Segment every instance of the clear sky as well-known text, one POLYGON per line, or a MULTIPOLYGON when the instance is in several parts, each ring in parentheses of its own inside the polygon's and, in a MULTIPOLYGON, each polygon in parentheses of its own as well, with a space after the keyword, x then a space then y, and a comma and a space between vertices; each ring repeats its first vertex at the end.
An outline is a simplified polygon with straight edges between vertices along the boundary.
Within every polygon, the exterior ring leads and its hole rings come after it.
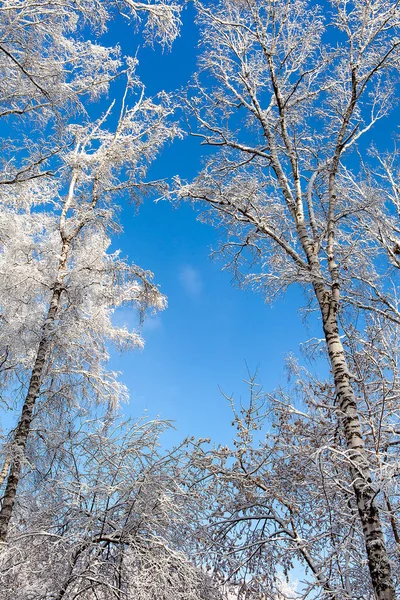
MULTIPOLYGON (((126 205, 120 218, 125 230, 114 243, 130 260, 154 273, 155 281, 168 298, 168 309, 145 322, 143 333, 146 344, 144 350, 127 355, 113 355, 112 367, 123 372, 123 380, 130 390, 131 402, 123 411, 136 418, 147 408, 149 415, 174 420, 178 431, 170 438, 176 441, 189 434, 201 437, 212 437, 216 442, 227 443, 231 435, 231 415, 228 403, 219 390, 246 399, 246 387, 243 382, 247 375, 246 361, 251 372, 258 368, 260 381, 266 390, 271 391, 281 383, 285 384, 284 359, 290 352, 298 353, 300 344, 313 335, 304 325, 298 311, 303 302, 301 290, 293 289, 272 307, 265 304, 262 297, 250 291, 238 290, 232 284, 232 272, 222 271, 223 261, 210 259, 210 250, 218 245, 218 231, 196 220, 197 214, 190 205, 174 207, 165 201, 155 203, 149 199, 144 202, 137 214, 132 206, 126 205)), ((173 91, 183 87, 195 70, 198 52, 198 33, 193 21, 193 9, 189 6, 183 14, 183 28, 171 51, 163 51, 159 48, 140 47, 137 54, 139 61, 138 73, 150 95, 162 90, 173 91)), ((193 178, 200 169, 202 150, 197 139, 188 136, 182 141, 177 141, 166 149, 153 167, 151 173, 152 177, 171 177, 177 174, 183 179, 193 178)), ((123 52, 131 55, 136 53, 138 38, 118 20, 118 27, 111 27, 105 39, 109 43, 120 43, 123 52)), ((135 318, 127 309, 117 315, 119 323, 133 324, 135 318)))

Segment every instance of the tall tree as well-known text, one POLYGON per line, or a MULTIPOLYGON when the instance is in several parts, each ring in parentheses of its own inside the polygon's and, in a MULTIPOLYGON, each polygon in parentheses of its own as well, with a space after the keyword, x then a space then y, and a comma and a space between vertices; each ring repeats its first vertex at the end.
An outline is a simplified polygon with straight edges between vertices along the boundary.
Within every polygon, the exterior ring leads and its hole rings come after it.
POLYGON ((148 309, 163 309, 166 300, 151 281, 152 275, 120 258, 118 254, 108 252, 110 232, 117 227, 115 200, 119 193, 130 191, 136 197, 153 185, 144 181, 147 168, 163 144, 177 134, 177 128, 167 123, 173 109, 167 96, 163 94, 158 101, 144 99, 142 94, 129 108, 129 98, 138 83, 131 74, 116 127, 107 131, 105 123, 110 111, 97 122, 88 126, 78 125, 69 129, 69 151, 64 151, 56 180, 40 179, 2 188, 1 270, 2 372, 8 391, 13 383, 19 382, 23 405, 20 419, 9 445, 8 459, 9 469, 0 512, 0 540, 5 540, 12 513, 24 458, 25 449, 38 397, 49 398, 54 394, 62 395, 67 402, 106 401, 115 407, 125 392, 116 381, 116 374, 107 371, 107 340, 123 349, 142 345, 140 335, 112 323, 112 312, 120 306, 133 305, 143 313, 148 309))
POLYGON ((368 160, 361 138, 393 107, 395 88, 393 80, 400 65, 398 33, 400 22, 400 3, 390 0, 333 0, 323 13, 317 4, 301 0, 222 0, 211 3, 196 2, 204 49, 193 93, 186 101, 197 122, 196 135, 214 150, 201 174, 193 183, 181 186, 180 195, 204 202, 210 207, 208 218, 228 233, 222 250, 231 255, 231 263, 241 281, 261 290, 270 300, 293 283, 301 284, 308 293, 320 319, 335 388, 335 413, 342 430, 352 489, 362 529, 372 586, 378 600, 394 600, 395 591, 377 498, 380 483, 373 479, 369 454, 366 448, 365 427, 356 396, 355 379, 344 349, 340 320, 347 306, 360 305, 360 294, 373 293, 369 308, 382 315, 397 311, 396 297, 390 293, 388 265, 377 235, 361 224, 378 208, 386 223, 393 219, 384 195, 361 194, 359 189, 366 188, 350 170, 361 172, 359 155, 368 160), (254 273, 242 275, 242 263, 250 254, 260 267, 254 273))
POLYGON ((17 426, 8 443, 1 481, 5 486, 0 512, 0 540, 4 542, 13 510, 28 438, 37 400, 41 399, 41 407, 62 396, 67 403, 103 401, 115 406, 127 393, 105 366, 108 359, 106 344, 111 341, 122 349, 143 344, 140 335, 112 324, 112 311, 121 306, 132 303, 143 315, 146 310, 164 308, 165 300, 153 283, 151 274, 109 252, 110 234, 118 227, 115 198, 125 191, 137 198, 152 185, 145 181, 147 168, 165 141, 177 135, 176 126, 166 124, 173 111, 170 100, 165 94, 154 101, 144 99, 143 87, 134 75, 136 59, 121 57, 120 49, 102 46, 98 41, 108 22, 118 12, 139 24, 144 19, 144 34, 148 40, 170 45, 178 33, 180 6, 173 2, 98 1, 94 2, 6 0, 0 8, 0 116, 7 125, 10 136, 3 139, 1 156, 0 199, 2 209, 0 243, 2 276, 0 297, 1 341, 1 385, 5 401, 22 400, 22 412, 17 426), (128 85, 116 120, 111 106, 103 118, 90 124, 89 103, 107 93, 113 79, 127 76, 128 85), (106 129, 110 121, 117 121, 114 127, 106 129))

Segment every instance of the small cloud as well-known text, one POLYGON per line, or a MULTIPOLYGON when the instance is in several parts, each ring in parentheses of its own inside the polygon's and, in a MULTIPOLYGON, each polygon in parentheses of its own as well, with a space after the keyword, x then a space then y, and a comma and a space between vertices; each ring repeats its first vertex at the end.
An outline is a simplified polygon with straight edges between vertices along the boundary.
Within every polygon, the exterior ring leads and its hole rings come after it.
POLYGON ((131 331, 136 330, 138 325, 138 313, 131 307, 126 306, 122 306, 117 308, 114 312, 112 316, 112 322, 114 326, 119 327, 125 327, 131 331))
POLYGON ((143 333, 144 332, 152 332, 158 330, 162 327, 162 322, 160 317, 158 316, 147 316, 144 320, 142 328, 143 333))
POLYGON ((201 296, 203 289, 203 284, 200 273, 194 268, 190 265, 186 265, 180 269, 179 279, 181 284, 184 290, 189 297, 193 299, 197 299, 201 296))

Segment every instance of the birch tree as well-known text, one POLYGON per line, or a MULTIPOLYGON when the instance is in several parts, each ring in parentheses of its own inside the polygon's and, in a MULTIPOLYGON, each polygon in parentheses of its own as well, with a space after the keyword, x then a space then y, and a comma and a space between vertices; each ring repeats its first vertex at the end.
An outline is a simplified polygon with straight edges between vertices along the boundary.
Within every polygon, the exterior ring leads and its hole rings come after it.
POLYGON ((35 406, 40 396, 41 409, 60 399, 72 404, 105 401, 114 406, 126 396, 126 390, 106 368, 108 357, 106 345, 110 342, 123 349, 142 346, 139 333, 112 324, 112 312, 120 306, 134 305, 143 317, 146 309, 163 309, 166 301, 152 282, 152 275, 109 251, 110 234, 118 228, 115 200, 124 191, 137 198, 152 185, 145 181, 147 168, 163 144, 177 134, 177 128, 166 123, 173 110, 169 97, 162 95, 155 101, 144 99, 143 87, 134 75, 136 59, 122 57, 119 47, 109 48, 100 43, 109 21, 119 14, 142 28, 146 41, 170 45, 178 33, 180 8, 177 3, 166 1, 56 1, 6 0, 0 8, 0 116, 10 132, 10 137, 4 137, 1 148, 0 200, 2 207, 0 243, 1 251, 1 381, 4 402, 14 406, 17 399, 22 400, 22 412, 17 426, 7 443, 2 479, 5 486, 0 513, 0 539, 4 542, 13 509, 35 406), (128 83, 122 106, 113 112, 112 107, 101 120, 90 123, 89 105, 109 92, 111 82, 118 77, 127 77, 128 83), (115 127, 107 130, 108 124, 120 110, 115 127))
MULTIPOLYGON (((367 562, 364 555, 363 533, 353 492, 343 431, 337 421, 334 384, 330 380, 312 375, 292 357, 288 361, 289 385, 272 393, 264 392, 254 375, 249 378, 249 401, 239 404, 229 397, 233 411, 234 440, 232 445, 214 447, 207 442, 194 443, 189 481, 196 494, 191 538, 202 560, 224 580, 236 586, 239 598, 275 597, 279 592, 283 598, 374 599, 375 594, 369 582, 367 562), (282 575, 299 580, 296 592, 286 596, 279 588, 282 575)), ((398 563, 398 402, 399 392, 397 331, 374 320, 369 322, 367 337, 361 338, 355 333, 345 346, 346 358, 358 378, 355 389, 373 479, 377 487, 376 501, 380 507, 382 526, 395 582, 399 580, 398 563)))
POLYGON ((7 390, 15 396, 17 383, 22 401, 21 416, 8 447, 8 470, 0 513, 0 538, 4 542, 12 513, 24 459, 25 449, 37 401, 51 403, 53 396, 61 397, 67 402, 107 402, 114 407, 126 396, 126 392, 116 380, 116 374, 106 370, 108 355, 106 343, 111 342, 121 349, 135 348, 143 344, 138 332, 115 326, 112 320, 112 312, 119 307, 132 305, 144 314, 147 309, 159 310, 165 306, 165 299, 152 282, 152 274, 130 264, 115 253, 108 252, 110 234, 118 226, 115 201, 119 193, 130 192, 136 199, 153 184, 144 181, 147 168, 163 144, 177 134, 177 128, 167 123, 174 109, 165 94, 157 100, 147 100, 140 94, 135 104, 130 100, 138 84, 131 75, 116 127, 110 130, 105 126, 110 111, 96 123, 71 127, 69 133, 71 150, 64 152, 57 180, 37 180, 2 190, 1 271, 1 320, 2 375, 7 390))
POLYGON ((397 319, 397 300, 390 290, 390 264, 378 238, 365 225, 367 216, 378 212, 384 223, 392 222, 393 215, 387 203, 389 188, 380 180, 380 195, 373 194, 368 181, 359 181, 366 161, 375 161, 366 154, 363 138, 393 107, 399 60, 398 32, 400 13, 398 2, 389 0, 357 1, 336 0, 327 5, 325 15, 317 4, 303 1, 224 0, 210 4, 196 2, 204 50, 194 88, 186 101, 191 112, 194 134, 213 150, 202 172, 194 182, 180 187, 180 196, 205 203, 210 209, 203 217, 223 229, 227 236, 222 248, 240 281, 262 291, 271 300, 293 283, 302 285, 319 317, 335 388, 335 414, 342 430, 353 496, 362 530, 372 587, 377 599, 392 599, 396 596, 378 501, 379 482, 373 478, 369 454, 366 448, 366 430, 356 397, 355 378, 345 354, 340 320, 348 306, 363 306, 361 299, 367 292, 372 301, 365 304, 377 314, 397 319), (242 267, 248 258, 259 267, 247 274, 242 267))

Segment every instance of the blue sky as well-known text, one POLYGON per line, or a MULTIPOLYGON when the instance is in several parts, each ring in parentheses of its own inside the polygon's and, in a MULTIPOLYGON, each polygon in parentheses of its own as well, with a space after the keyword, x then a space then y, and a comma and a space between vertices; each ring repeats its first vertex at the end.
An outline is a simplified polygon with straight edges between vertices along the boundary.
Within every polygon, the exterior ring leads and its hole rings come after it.
MULTIPOLYGON (((268 391, 285 382, 284 359, 291 352, 297 352, 300 344, 313 334, 303 326, 298 310, 303 302, 302 291, 293 289, 272 307, 267 306, 260 295, 237 289, 232 285, 232 272, 222 271, 223 262, 210 259, 210 251, 218 245, 218 232, 210 226, 200 223, 192 207, 185 204, 175 208, 166 201, 155 203, 148 198, 136 213, 132 206, 126 205, 121 216, 124 232, 114 243, 130 260, 154 273, 155 281, 168 298, 168 309, 145 323, 143 333, 146 343, 144 351, 123 355, 113 355, 112 367, 123 372, 122 378, 130 390, 131 402, 123 412, 136 418, 146 409, 149 415, 173 420, 178 431, 169 438, 175 442, 189 434, 201 437, 212 437, 216 442, 227 443, 232 435, 230 407, 220 391, 246 399, 246 385, 242 382, 247 376, 246 362, 251 372, 258 368, 260 381, 268 391)), ((171 51, 163 51, 159 48, 140 47, 138 51, 138 73, 150 95, 162 90, 173 91, 183 87, 195 70, 198 51, 198 33, 193 21, 193 9, 189 6, 183 14, 184 26, 171 51)), ((177 175, 186 180, 194 177, 200 169, 202 150, 197 139, 186 136, 183 141, 176 141, 166 149, 153 167, 151 173, 152 177, 170 177, 177 175)), ((111 27, 105 39, 109 43, 119 42, 124 54, 135 54, 139 38, 119 20, 118 27, 111 27)), ((118 314, 118 321, 131 325, 136 319, 127 309, 118 314)))
MULTIPOLYGON (((159 414, 164 418, 174 419, 181 435, 211 436, 222 443, 230 433, 230 413, 227 401, 222 397, 219 387, 227 394, 247 394, 241 380, 247 376, 246 361, 251 371, 258 367, 261 380, 265 388, 270 390, 286 379, 283 370, 285 355, 297 347, 308 336, 299 318, 297 309, 302 297, 295 289, 271 308, 265 305, 261 296, 234 288, 231 283, 232 275, 228 272, 221 272, 222 262, 209 260, 210 246, 216 242, 216 232, 195 220, 196 215, 188 205, 175 210, 166 203, 145 203, 136 218, 130 218, 128 213, 124 219, 125 232, 118 241, 121 249, 140 265, 153 271, 157 282, 168 298, 168 309, 145 322, 143 333, 146 343, 144 351, 114 357, 113 365, 124 372, 123 379, 130 389, 132 400, 127 412, 134 416, 146 408, 152 416, 159 414)), ((133 316, 126 312, 118 316, 128 324, 134 320, 133 316)))

